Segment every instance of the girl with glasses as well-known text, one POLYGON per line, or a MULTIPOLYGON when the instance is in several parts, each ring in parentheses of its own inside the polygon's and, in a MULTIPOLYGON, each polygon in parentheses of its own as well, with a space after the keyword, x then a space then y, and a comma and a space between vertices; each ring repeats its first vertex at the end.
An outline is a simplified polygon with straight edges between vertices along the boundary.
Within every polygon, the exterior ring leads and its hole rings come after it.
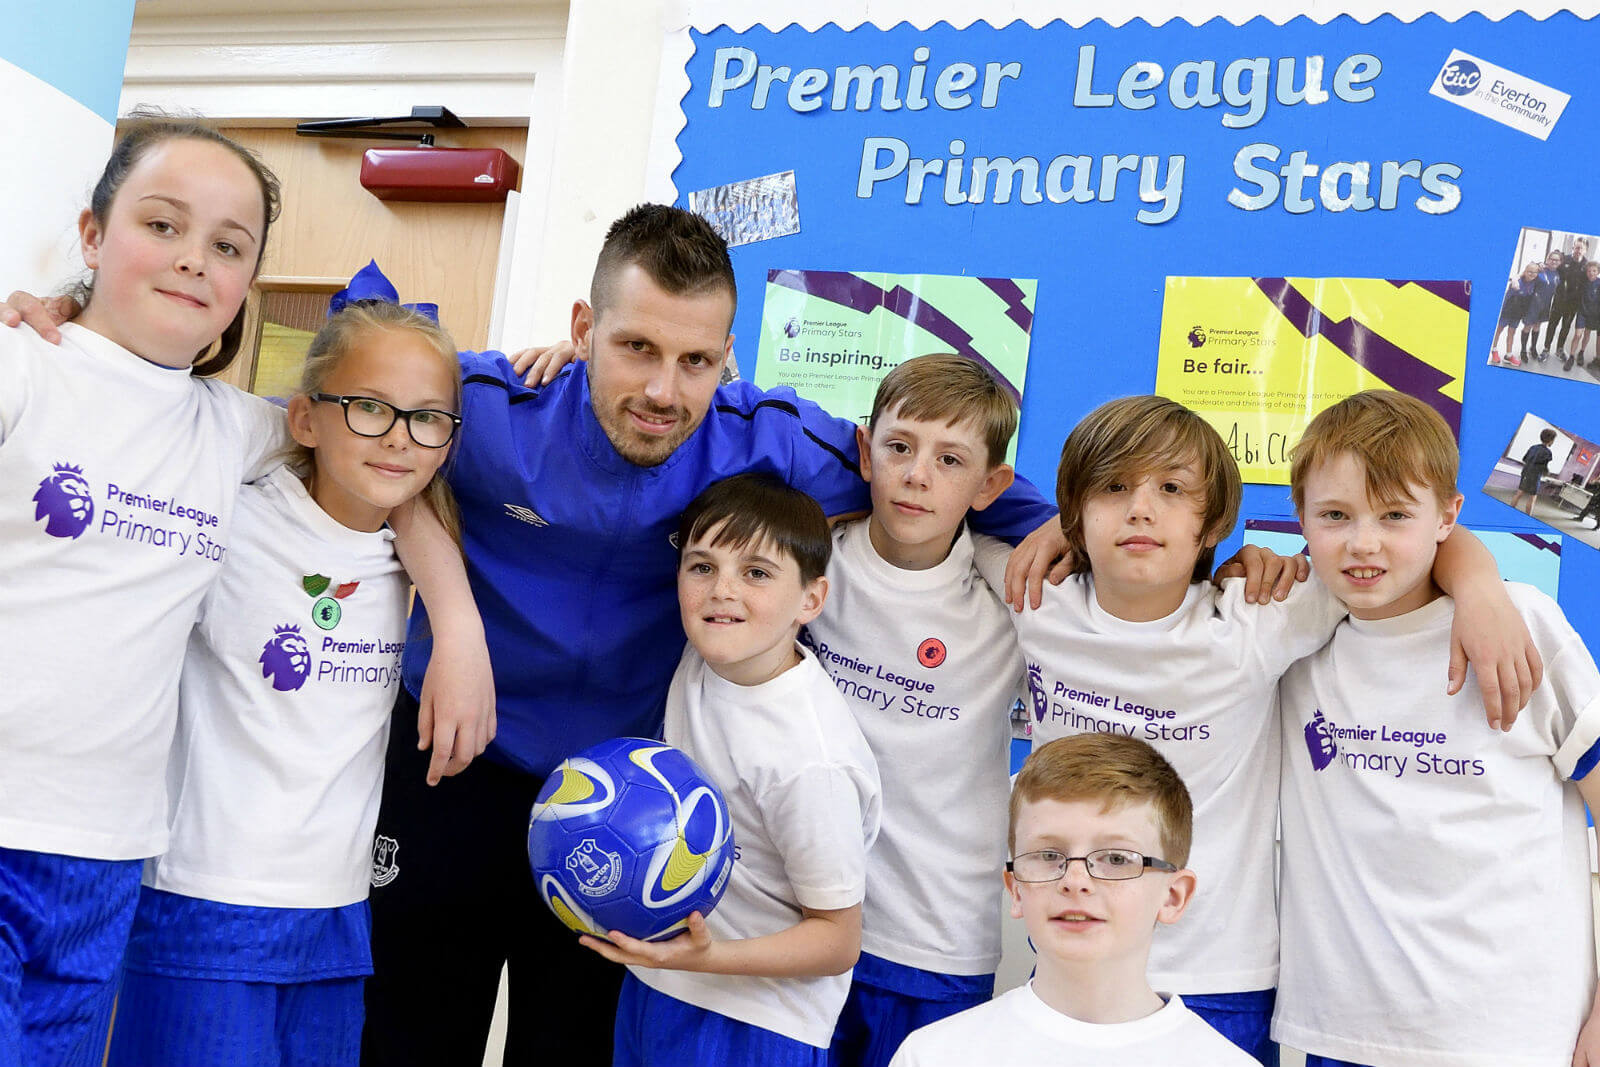
POLYGON ((193 631, 181 681, 179 731, 172 758, 171 843, 166 854, 148 863, 128 949, 109 1063, 356 1063, 359 1056, 364 976, 371 972, 367 899, 385 750, 404 643, 407 587, 386 522, 392 510, 420 495, 459 541, 455 507, 441 473, 458 420, 460 380, 454 342, 434 321, 393 304, 364 300, 339 311, 313 340, 299 391, 289 402, 288 427, 296 443, 286 466, 241 491, 232 541, 193 631))

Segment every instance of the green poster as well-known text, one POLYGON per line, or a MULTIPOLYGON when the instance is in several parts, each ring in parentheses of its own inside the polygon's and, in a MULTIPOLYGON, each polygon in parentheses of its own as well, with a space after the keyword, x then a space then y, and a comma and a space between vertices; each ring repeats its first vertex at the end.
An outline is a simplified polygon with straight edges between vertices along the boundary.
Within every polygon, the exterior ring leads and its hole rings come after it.
MULTIPOLYGON (((928 353, 953 352, 978 361, 1007 386, 1020 403, 1024 383, 1037 290, 1037 280, 856 272, 772 270, 768 275, 754 382, 761 387, 788 386, 837 416, 865 422, 880 380, 903 360, 928 353)), ((1014 463, 1016 442, 1013 438, 1007 459, 1014 463)))

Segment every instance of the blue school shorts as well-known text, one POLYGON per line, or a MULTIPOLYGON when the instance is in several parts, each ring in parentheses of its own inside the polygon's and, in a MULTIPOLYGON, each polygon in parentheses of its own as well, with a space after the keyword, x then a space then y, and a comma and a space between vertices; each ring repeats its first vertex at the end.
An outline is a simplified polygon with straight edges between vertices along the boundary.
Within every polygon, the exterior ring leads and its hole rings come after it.
POLYGON ((686 1003, 647 987, 630 972, 624 979, 618 1003, 614 1032, 613 1067, 682 1067, 686 1065, 717 1065, 721 1067, 829 1067, 829 1051, 686 1003))
POLYGON ((1275 989, 1219 994, 1182 995, 1182 1001, 1214 1029, 1266 1067, 1279 1067, 1279 1047, 1270 1037, 1270 1024, 1275 1002, 1275 989))
POLYGON ((1311 1054, 1307 1054, 1305 1059, 1306 1067, 1361 1067, 1363 1066, 1346 1061, 1311 1054))
POLYGON ((145 1067, 152 1064, 355 1064, 359 1058, 365 976, 370 974, 370 913, 366 901, 338 908, 281 908, 235 905, 143 887, 130 934, 109 1063, 121 1067, 145 1067))
POLYGON ((122 981, 107 1067, 155 1067, 159 1065, 202 1064, 212 1067, 259 1067, 270 1064, 357 1067, 360 1057, 364 978, 358 977, 299 983, 274 983, 167 977, 129 971, 122 981))
POLYGON ((914 1030, 987 1001, 993 996, 994 974, 967 976, 943 974, 899 964, 862 952, 854 970, 850 991, 836 1028, 830 1052, 835 1067, 886 1067, 906 1037, 914 1030))
POLYGON ((143 865, 143 860, 100 860, 0 848, 0 1065, 45 1064, 72 1067, 100 1067, 115 990, 115 980, 133 916, 143 865))

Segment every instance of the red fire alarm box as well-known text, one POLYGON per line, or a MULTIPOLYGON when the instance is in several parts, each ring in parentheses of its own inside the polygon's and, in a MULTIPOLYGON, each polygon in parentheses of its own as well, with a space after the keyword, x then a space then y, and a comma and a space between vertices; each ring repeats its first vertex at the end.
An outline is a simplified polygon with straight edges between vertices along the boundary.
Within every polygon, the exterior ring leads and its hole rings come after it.
POLYGON ((381 200, 440 202, 502 202, 509 191, 515 188, 519 173, 518 163, 504 151, 496 148, 420 148, 372 149, 365 152, 360 175, 361 185, 381 200))

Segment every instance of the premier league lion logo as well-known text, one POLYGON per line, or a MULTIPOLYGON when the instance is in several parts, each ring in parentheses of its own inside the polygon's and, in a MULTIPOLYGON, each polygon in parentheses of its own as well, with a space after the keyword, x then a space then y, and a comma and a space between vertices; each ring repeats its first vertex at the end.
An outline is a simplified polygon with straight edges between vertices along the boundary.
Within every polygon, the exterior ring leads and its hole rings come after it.
POLYGON ((1304 727, 1304 735, 1313 769, 1321 772, 1332 763, 1338 752, 1338 747, 1330 727, 1320 708, 1315 711, 1314 718, 1304 727))
POLYGON ((298 627, 294 625, 275 627, 272 638, 265 645, 260 657, 263 677, 270 680, 274 689, 280 691, 298 691, 310 675, 311 659, 309 648, 298 627))
POLYGON ((34 519, 46 521, 45 532, 51 536, 76 539, 85 531, 95 514, 91 487, 82 475, 81 468, 65 464, 56 464, 51 475, 42 480, 32 499, 37 505, 34 519))
POLYGON ((1206 343, 1207 337, 1205 330, 1202 326, 1196 324, 1187 335, 1187 340, 1191 347, 1198 348, 1202 347, 1206 343))
POLYGON ((1048 710, 1048 700, 1044 687, 1041 667, 1037 664, 1029 663, 1027 681, 1034 717, 1037 722, 1042 722, 1048 710))

